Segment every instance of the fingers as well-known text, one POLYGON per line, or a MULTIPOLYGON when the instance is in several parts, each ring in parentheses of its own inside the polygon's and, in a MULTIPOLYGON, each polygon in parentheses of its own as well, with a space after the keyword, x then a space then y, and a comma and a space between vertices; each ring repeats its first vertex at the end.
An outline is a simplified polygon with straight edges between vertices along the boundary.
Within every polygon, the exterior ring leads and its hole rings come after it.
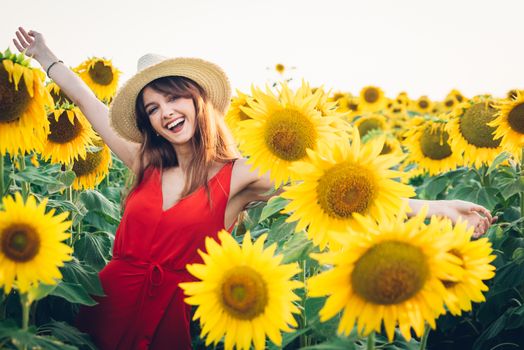
POLYGON ((28 44, 27 43, 25 40, 25 39, 19 31, 18 32, 17 30, 16 35, 22 47, 26 48, 28 44))
POLYGON ((489 222, 492 222, 493 220, 492 216, 489 210, 481 206, 473 206, 470 210, 481 214, 487 218, 488 218, 489 222))
POLYGON ((479 217, 476 219, 476 223, 475 225, 473 234, 473 238, 478 238, 486 233, 489 228, 491 224, 491 221, 486 217, 481 216, 480 214, 475 214, 479 217))
MULTIPOLYGON (((18 27, 19 31, 23 36, 25 40, 29 43, 31 43, 33 40, 33 38, 27 33, 23 27, 18 27)), ((18 33, 17 31, 17 35, 18 37, 18 33)))
POLYGON ((16 39, 14 39, 12 40, 16 48, 21 52, 25 51, 24 50, 24 48, 22 48, 22 47, 18 42, 16 39))

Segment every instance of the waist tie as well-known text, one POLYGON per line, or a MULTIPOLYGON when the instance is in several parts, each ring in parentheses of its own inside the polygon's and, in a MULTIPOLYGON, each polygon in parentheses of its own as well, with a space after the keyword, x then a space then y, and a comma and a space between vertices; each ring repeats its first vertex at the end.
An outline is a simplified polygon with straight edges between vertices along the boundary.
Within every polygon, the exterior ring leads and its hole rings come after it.
POLYGON ((113 260, 122 261, 132 266, 145 271, 146 287, 147 292, 147 296, 154 297, 158 288, 163 285, 164 279, 164 275, 166 271, 170 273, 187 273, 186 269, 174 269, 160 263, 151 261, 142 260, 131 258, 113 257, 113 260), (158 273, 158 279, 154 277, 158 273))

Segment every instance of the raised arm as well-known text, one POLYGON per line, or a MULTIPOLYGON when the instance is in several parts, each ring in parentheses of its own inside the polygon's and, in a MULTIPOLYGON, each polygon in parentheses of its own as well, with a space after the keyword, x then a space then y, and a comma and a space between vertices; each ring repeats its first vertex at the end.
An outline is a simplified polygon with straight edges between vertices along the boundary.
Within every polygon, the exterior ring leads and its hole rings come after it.
POLYGON ((87 85, 71 70, 64 64, 60 62, 58 58, 46 44, 42 34, 31 30, 27 32, 20 26, 16 34, 17 39, 13 39, 14 44, 18 50, 35 59, 42 67, 47 74, 80 109, 103 140, 115 154, 119 158, 130 168, 134 170, 136 165, 135 163, 140 145, 126 140, 119 136, 110 126, 108 116, 108 109, 106 105, 99 101, 87 85))

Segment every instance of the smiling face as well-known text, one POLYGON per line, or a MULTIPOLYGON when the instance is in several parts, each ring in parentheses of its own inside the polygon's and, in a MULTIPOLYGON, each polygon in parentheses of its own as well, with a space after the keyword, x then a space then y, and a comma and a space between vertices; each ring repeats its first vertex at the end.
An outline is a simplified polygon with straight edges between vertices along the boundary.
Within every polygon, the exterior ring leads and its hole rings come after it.
POLYGON ((191 98, 175 96, 175 95, 158 91, 150 87, 145 87, 142 94, 144 109, 152 127, 156 133, 174 145, 181 145, 187 143, 194 136, 196 125, 196 113, 194 103, 191 98))

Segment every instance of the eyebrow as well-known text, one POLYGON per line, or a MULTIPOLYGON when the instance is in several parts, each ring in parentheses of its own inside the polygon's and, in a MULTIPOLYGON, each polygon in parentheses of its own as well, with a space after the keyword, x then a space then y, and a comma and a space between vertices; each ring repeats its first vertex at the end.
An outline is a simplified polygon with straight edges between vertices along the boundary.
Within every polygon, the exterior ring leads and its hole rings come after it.
MULTIPOLYGON (((144 109, 148 109, 146 108, 151 105, 157 103, 155 102, 151 102, 147 104, 144 107, 144 109)), ((165 97, 172 95, 173 94, 167 93, 165 93, 161 92, 161 94, 165 97)))

